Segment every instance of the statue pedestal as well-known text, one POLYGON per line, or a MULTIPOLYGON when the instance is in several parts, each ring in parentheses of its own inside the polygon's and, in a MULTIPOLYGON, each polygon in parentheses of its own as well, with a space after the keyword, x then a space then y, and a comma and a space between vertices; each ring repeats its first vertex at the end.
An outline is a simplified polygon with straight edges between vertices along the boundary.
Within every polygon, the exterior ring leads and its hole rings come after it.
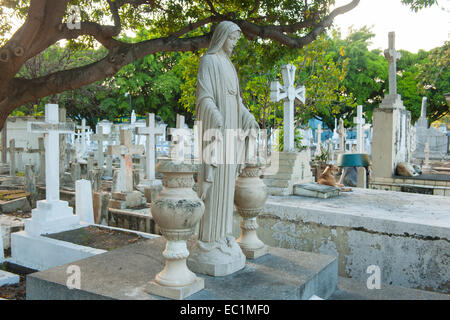
POLYGON ((227 236, 219 242, 206 243, 206 242, 197 241, 190 251, 191 253, 187 261, 188 266, 193 272, 215 276, 225 276, 240 270, 245 267, 246 258, 240 247, 232 236, 227 236))

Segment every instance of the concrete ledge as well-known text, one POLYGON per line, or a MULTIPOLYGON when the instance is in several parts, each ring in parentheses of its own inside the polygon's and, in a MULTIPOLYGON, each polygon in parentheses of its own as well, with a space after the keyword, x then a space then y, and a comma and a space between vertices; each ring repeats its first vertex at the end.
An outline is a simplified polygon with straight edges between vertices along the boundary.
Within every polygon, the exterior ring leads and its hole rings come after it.
MULTIPOLYGON (((64 299, 68 300, 85 299, 158 300, 165 298, 146 293, 147 285, 164 266, 165 262, 161 254, 165 247, 165 240, 160 237, 117 249, 113 251, 78 261, 76 265, 81 269, 81 282, 80 289, 68 289, 66 285, 67 277, 66 269, 68 265, 64 265, 33 274, 27 275, 27 300, 44 299, 57 300, 64 299)), ((327 299, 337 288, 337 262, 336 258, 324 255, 309 253, 277 248, 270 248, 270 253, 266 255, 247 263, 245 268, 231 275, 220 277, 197 275, 205 280, 205 288, 190 296, 185 300, 237 300, 246 299, 251 300, 278 299, 309 299, 313 294, 327 299)))
POLYGON ((11 243, 12 257, 6 261, 35 270, 44 270, 75 261, 103 253, 107 251, 74 244, 67 242, 40 236, 32 236, 23 231, 11 234, 11 243))
MULTIPOLYGON (((269 246, 286 248, 325 254, 338 257, 339 275, 364 282, 368 279, 367 267, 371 265, 379 266, 381 270, 382 283, 405 287, 446 293, 450 292, 449 282, 450 272, 448 265, 448 251, 450 240, 450 198, 438 196, 353 188, 353 192, 343 193, 339 196, 326 199, 317 199, 299 196, 270 196, 257 219, 259 227, 257 231, 258 237, 269 246)), ((232 233, 236 236, 240 234, 239 226, 241 218, 235 214, 232 233)))

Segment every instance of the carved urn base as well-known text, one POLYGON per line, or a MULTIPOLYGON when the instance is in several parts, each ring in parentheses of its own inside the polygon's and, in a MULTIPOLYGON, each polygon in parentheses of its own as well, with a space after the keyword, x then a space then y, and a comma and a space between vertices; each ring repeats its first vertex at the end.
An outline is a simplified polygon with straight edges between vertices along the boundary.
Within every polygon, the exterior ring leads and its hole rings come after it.
POLYGON ((192 189, 194 183, 193 178, 193 173, 197 171, 197 166, 189 163, 178 163, 167 160, 162 160, 157 164, 156 169, 163 174, 163 188, 151 205, 151 212, 155 221, 158 225, 162 234, 167 241, 165 250, 162 254, 166 260, 165 268, 147 285, 147 292, 173 299, 183 299, 192 294, 204 288, 204 280, 196 276, 193 272, 189 270, 186 264, 186 260, 189 255, 186 244, 186 240, 193 234, 195 226, 199 221, 204 211, 204 205, 197 195, 192 189))
POLYGON ((241 226, 241 234, 237 241, 243 252, 247 258, 254 259, 259 257, 268 253, 268 248, 258 237, 256 231, 258 227, 256 219, 266 201, 268 196, 264 182, 260 179, 262 164, 258 162, 254 164, 247 164, 245 169, 241 173, 236 181, 234 202, 237 210, 242 218, 241 226))

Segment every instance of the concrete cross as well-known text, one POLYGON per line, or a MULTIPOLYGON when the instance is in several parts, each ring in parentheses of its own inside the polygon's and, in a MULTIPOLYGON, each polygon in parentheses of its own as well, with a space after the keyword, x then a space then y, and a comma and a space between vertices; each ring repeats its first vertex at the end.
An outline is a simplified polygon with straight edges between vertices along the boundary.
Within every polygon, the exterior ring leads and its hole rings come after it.
POLYGON ((321 125, 319 122, 317 129, 317 145, 315 153, 316 156, 319 156, 321 153, 321 135, 323 131, 322 130, 321 125))
POLYGON ((28 131, 36 133, 44 133, 45 155, 45 171, 46 193, 46 201, 50 202, 55 201, 59 201, 60 197, 59 196, 60 192, 59 187, 59 164, 59 134, 69 134, 74 132, 74 124, 65 122, 59 124, 58 108, 58 104, 47 104, 45 107, 45 122, 28 122, 28 131))
POLYGON ((387 60, 388 60, 389 68, 389 95, 393 95, 392 96, 397 94, 396 67, 396 60, 400 59, 401 58, 401 54, 397 51, 395 49, 395 32, 389 32, 388 36, 389 40, 388 49, 384 50, 384 55, 387 60))
POLYGON ((103 167, 104 160, 103 145, 104 141, 107 141, 109 135, 103 133, 103 127, 98 125, 96 134, 92 134, 92 140, 97 141, 98 143, 97 158, 98 166, 101 170, 103 167))
POLYGON ((357 128, 357 133, 356 142, 357 152, 359 153, 363 153, 364 151, 364 136, 363 125, 365 124, 365 120, 363 117, 363 109, 362 105, 358 105, 357 108, 357 117, 354 117, 353 122, 356 124, 357 128))
POLYGON ((86 125, 86 119, 83 118, 81 124, 81 126, 76 126, 76 128, 82 130, 80 131, 81 135, 81 154, 84 154, 86 151, 86 132, 88 129, 86 125))
POLYGON ((40 183, 44 183, 45 181, 45 153, 44 138, 39 136, 38 141, 38 148, 36 149, 29 149, 28 148, 27 153, 38 153, 39 157, 39 162, 37 178, 37 182, 40 183))
POLYGON ((164 128, 157 126, 155 120, 155 113, 148 113, 146 119, 146 127, 136 127, 136 134, 142 135, 146 135, 146 156, 145 154, 146 160, 146 167, 145 178, 149 180, 155 180, 155 173, 156 151, 156 135, 164 135, 164 128))
POLYGON ((119 192, 133 192, 133 182, 132 159, 132 154, 144 154, 144 147, 141 145, 132 145, 132 132, 129 130, 120 130, 120 145, 108 145, 108 155, 121 155, 120 164, 120 176, 119 181, 123 181, 123 184, 119 186, 119 192))
POLYGON ((271 92, 270 97, 271 101, 276 102, 284 99, 284 117, 283 128, 284 132, 283 149, 284 152, 293 152, 295 147, 294 140, 294 103, 297 98, 300 102, 305 103, 305 87, 303 86, 295 87, 294 84, 296 67, 289 64, 282 66, 283 86, 277 81, 272 81, 270 85, 271 92))
POLYGON ((176 161, 184 161, 185 157, 185 142, 190 140, 191 134, 191 130, 185 128, 185 120, 184 116, 177 114, 176 128, 170 128, 170 133, 174 142, 176 142, 172 145, 173 149, 171 152, 171 157, 176 161))
POLYGON ((340 118, 339 121, 339 126, 338 133, 340 138, 339 147, 340 151, 343 152, 345 151, 345 146, 346 130, 344 126, 344 122, 342 118, 340 118))
POLYGON ((15 176, 17 170, 16 161, 16 153, 21 152, 23 152, 23 148, 16 148, 15 145, 15 139, 11 139, 9 144, 9 148, 7 148, 7 150, 9 153, 10 174, 11 176, 15 176))
POLYGON ((427 104, 426 106, 427 101, 427 97, 423 97, 422 99, 421 112, 420 118, 426 118, 427 112, 427 104))

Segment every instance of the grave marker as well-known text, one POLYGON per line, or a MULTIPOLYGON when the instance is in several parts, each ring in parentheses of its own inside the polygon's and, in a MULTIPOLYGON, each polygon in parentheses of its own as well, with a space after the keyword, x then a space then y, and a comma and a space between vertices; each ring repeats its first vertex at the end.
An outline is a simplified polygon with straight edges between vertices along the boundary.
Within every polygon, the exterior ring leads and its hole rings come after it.
POLYGON ((270 96, 271 101, 277 102, 284 99, 284 129, 283 152, 292 152, 295 150, 294 135, 294 103, 297 98, 300 102, 305 103, 305 87, 303 86, 295 87, 294 84, 296 67, 289 64, 282 66, 283 86, 277 81, 272 81, 270 87, 271 91, 270 96))
POLYGON ((45 122, 28 122, 28 132, 44 133, 45 148, 46 194, 46 199, 37 202, 37 208, 32 210, 32 218, 25 220, 25 231, 29 234, 37 236, 43 234, 67 230, 79 224, 79 218, 73 215, 73 209, 69 207, 67 201, 60 201, 59 174, 59 134, 72 133, 74 129, 73 124, 69 123, 60 123, 58 120, 58 104, 47 104, 45 107, 45 122))
POLYGON ((98 143, 97 158, 98 166, 101 170, 103 167, 104 162, 103 143, 105 141, 107 141, 108 135, 103 133, 103 127, 98 125, 97 129, 97 133, 92 135, 92 140, 97 141, 98 143))
POLYGON ((356 124, 357 128, 357 134, 356 141, 357 153, 363 153, 364 151, 364 135, 363 126, 365 123, 365 119, 363 118, 362 109, 362 105, 358 105, 357 108, 357 117, 354 117, 354 118, 353 122, 356 124))
POLYGON ((122 183, 118 187, 120 192, 132 192, 133 190, 132 154, 142 154, 144 151, 144 147, 140 145, 132 145, 132 132, 128 130, 120 130, 120 140, 121 144, 119 145, 108 146, 108 155, 120 155, 120 159, 121 163, 120 168, 120 174, 122 183))

